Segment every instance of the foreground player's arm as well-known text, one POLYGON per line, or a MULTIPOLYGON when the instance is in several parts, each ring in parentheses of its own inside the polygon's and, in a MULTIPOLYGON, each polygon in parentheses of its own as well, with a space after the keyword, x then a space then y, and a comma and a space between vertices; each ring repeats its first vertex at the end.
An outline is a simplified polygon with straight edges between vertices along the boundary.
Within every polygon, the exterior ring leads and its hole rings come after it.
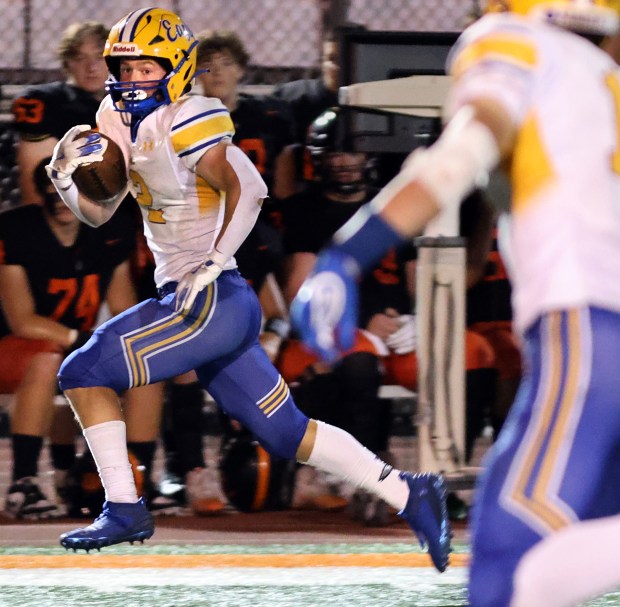
POLYGON ((15 336, 30 339, 39 339, 54 342, 64 349, 69 348, 79 337, 78 332, 48 317, 37 314, 34 300, 25 269, 18 265, 0 265, 0 303, 10 329, 15 336))
POLYGON ((213 250, 209 252, 205 261, 200 267, 185 275, 177 286, 177 310, 190 310, 197 294, 209 284, 216 280, 228 260, 233 256, 251 231, 258 217, 264 199, 267 195, 267 188, 262 178, 247 156, 238 148, 227 141, 223 141, 208 150, 197 163, 195 171, 217 190, 225 192, 225 211, 223 225, 213 250))
MULTIPOLYGON (((426 224, 444 209, 458 206, 473 189, 487 178, 489 173, 511 149, 516 130, 508 113, 496 101, 480 99, 460 109, 449 123, 437 143, 425 150, 417 150, 408 158, 400 172, 377 196, 370 204, 371 214, 377 214, 395 233, 403 238, 410 238, 420 233, 426 224)), ((345 246, 348 239, 356 234, 354 217, 335 238, 336 245, 345 246)), ((377 248, 384 248, 377 242, 377 248)))
POLYGON ((128 185, 120 192, 114 200, 103 204, 97 203, 80 193, 73 179, 73 174, 78 166, 102 160, 108 142, 96 133, 84 138, 77 140, 78 135, 82 132, 90 129, 90 125, 77 125, 69 130, 61 140, 56 144, 50 164, 46 168, 52 182, 65 203, 82 222, 92 227, 98 227, 110 219, 128 192, 128 185))

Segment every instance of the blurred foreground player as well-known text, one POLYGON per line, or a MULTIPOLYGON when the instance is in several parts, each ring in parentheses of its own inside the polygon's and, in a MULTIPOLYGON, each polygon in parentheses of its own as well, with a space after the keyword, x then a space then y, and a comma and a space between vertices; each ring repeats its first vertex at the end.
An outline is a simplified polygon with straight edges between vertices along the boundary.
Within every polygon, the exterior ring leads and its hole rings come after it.
MULTIPOLYGON (((513 12, 487 15, 466 30, 451 53, 448 67, 454 80, 448 100, 449 124, 436 144, 411 156, 395 179, 337 235, 331 247, 323 252, 291 311, 309 343, 329 356, 350 342, 356 307, 356 279, 385 249, 413 235, 440 213, 456 213, 461 200, 503 160, 509 172, 512 186, 511 217, 504 248, 512 282, 515 325, 523 340, 526 372, 498 442, 493 447, 475 499, 472 558, 469 587, 471 606, 500 607, 522 603, 513 582, 515 569, 537 543, 578 521, 614 514, 620 510, 620 494, 613 480, 619 471, 620 426, 617 361, 620 355, 620 228, 620 157, 617 126, 620 97, 620 74, 613 60, 591 42, 618 31, 618 3, 605 0, 506 0, 501 4, 513 12), (581 137, 575 138, 574 125, 588 124, 581 137), (567 28, 586 34, 578 37, 567 28)), ((617 577, 615 561, 591 563, 596 569, 605 568, 612 580, 617 577)), ((568 575, 566 584, 576 589, 590 571, 568 575)), ((538 568, 564 569, 562 561, 539 559, 538 568)))
MULTIPOLYGON (((435 566, 442 571, 447 566, 450 543, 443 478, 434 474, 398 473, 340 429, 306 418, 295 406, 287 386, 258 343, 261 311, 254 292, 236 269, 235 253, 254 225, 267 192, 263 182, 247 156, 229 142, 234 134, 229 112, 217 99, 183 95, 190 89, 196 65, 196 39, 180 18, 164 9, 154 8, 132 11, 112 28, 104 53, 113 78, 97 116, 98 128, 122 146, 131 176, 131 187, 143 212, 145 234, 156 261, 155 278, 161 298, 147 300, 103 325, 88 343, 64 362, 59 373, 60 384, 82 425, 107 494, 103 512, 92 525, 61 535, 64 547, 87 550, 122 542, 148 539, 154 532, 152 517, 137 496, 125 445, 125 427, 116 394, 122 389, 162 380, 195 369, 200 381, 222 409, 254 433, 269 452, 322 468, 376 493, 400 511, 422 542, 427 543, 435 566)), ((71 176, 78 165, 103 158, 101 138, 75 142, 78 129, 72 129, 59 143, 48 169, 65 203, 86 223, 97 226, 111 218, 125 192, 109 205, 99 205, 80 194, 71 176)))

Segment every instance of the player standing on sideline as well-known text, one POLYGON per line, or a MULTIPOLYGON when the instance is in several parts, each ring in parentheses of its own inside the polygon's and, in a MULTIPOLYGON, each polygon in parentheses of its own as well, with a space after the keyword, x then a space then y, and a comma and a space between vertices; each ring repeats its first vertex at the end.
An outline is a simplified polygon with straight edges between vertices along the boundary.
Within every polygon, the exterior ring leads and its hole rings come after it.
MULTIPOLYGON (((97 115, 99 129, 119 143, 125 153, 134 192, 143 212, 145 233, 156 260, 155 278, 161 298, 146 300, 100 327, 89 342, 64 362, 59 373, 59 382, 81 423, 107 494, 103 512, 92 525, 61 535, 61 544, 68 548, 89 549, 152 537, 154 521, 137 494, 127 456, 124 422, 116 393, 124 388, 156 382, 195 369, 202 384, 224 410, 252 431, 270 452, 318 467, 374 492, 394 506, 428 548, 435 565, 441 571, 447 566, 450 541, 443 480, 438 474, 415 474, 394 471, 342 430, 305 417, 295 406, 288 388, 259 344, 260 308, 253 290, 236 270, 234 254, 254 225, 267 190, 247 155, 230 143, 234 131, 229 113, 219 100, 187 95, 195 73, 197 40, 178 16, 162 8, 148 8, 131 12, 112 28, 104 53, 112 76, 109 84, 110 96, 104 99, 97 115)), ((100 206, 80 194, 71 176, 78 165, 102 158, 102 144, 96 137, 82 145, 74 139, 83 126, 70 130, 56 147, 49 171, 65 203, 85 222, 97 226, 110 219, 126 192, 110 205, 100 206)))
MULTIPOLYGON (((610 0, 504 0, 511 13, 487 15, 466 30, 451 53, 449 68, 454 80, 448 101, 449 124, 435 145, 410 157, 397 177, 337 235, 331 247, 323 252, 291 311, 309 343, 329 356, 351 341, 354 323, 357 276, 388 248, 412 236, 440 212, 456 213, 461 200, 503 159, 511 175, 512 197, 507 261, 512 280, 515 326, 523 336, 526 372, 500 437, 490 454, 475 500, 469 596, 472 607, 503 607, 514 603, 531 605, 514 593, 513 577, 518 564, 541 540, 576 522, 618 513, 620 496, 614 481, 618 473, 620 440, 617 361, 620 356, 620 236, 620 156, 617 127, 620 103, 620 74, 613 60, 591 42, 618 31, 620 6, 610 0), (589 125, 577 141, 573 130, 576 124, 589 125), (565 29, 576 29, 587 37, 577 36, 565 29)), ((598 560, 591 566, 606 569, 609 579, 617 579, 616 562, 598 560)), ((538 569, 564 570, 562 560, 536 562, 538 569)), ((588 576, 588 571, 565 582, 577 592, 588 576)))
POLYGON ((19 134, 17 160, 19 168, 21 199, 24 203, 43 202, 41 195, 36 189, 33 178, 34 169, 41 160, 51 156, 55 145, 68 129, 77 124, 92 123, 99 105, 105 94, 105 85, 107 70, 102 54, 109 30, 101 23, 89 21, 71 24, 64 32, 57 52, 63 68, 67 74, 67 80, 28 87, 22 96, 16 98, 12 105, 15 127, 19 134))
POLYGON ((339 49, 333 33, 328 33, 323 40, 321 50, 321 72, 319 77, 296 80, 280 84, 275 87, 273 93, 274 97, 284 100, 290 105, 295 123, 295 140, 304 147, 310 125, 321 113, 330 108, 338 105, 338 93, 340 69, 339 62, 339 49))

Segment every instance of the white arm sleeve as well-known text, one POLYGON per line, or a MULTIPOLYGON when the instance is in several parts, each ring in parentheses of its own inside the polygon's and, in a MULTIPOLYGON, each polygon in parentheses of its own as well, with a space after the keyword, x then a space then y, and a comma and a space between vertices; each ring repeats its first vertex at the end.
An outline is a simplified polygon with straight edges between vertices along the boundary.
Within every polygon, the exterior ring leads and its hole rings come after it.
POLYGON ((81 210, 79 203, 79 192, 75 183, 71 177, 60 179, 51 177, 50 179, 65 204, 74 214, 80 221, 92 227, 97 227, 97 224, 95 224, 85 217, 81 210))
POLYGON ((261 202, 268 194, 266 185, 255 167, 244 152, 235 146, 229 144, 226 151, 226 158, 236 174, 240 184, 240 195, 233 215, 222 236, 216 246, 216 250, 227 259, 233 256, 249 234, 255 224, 261 209, 261 202))

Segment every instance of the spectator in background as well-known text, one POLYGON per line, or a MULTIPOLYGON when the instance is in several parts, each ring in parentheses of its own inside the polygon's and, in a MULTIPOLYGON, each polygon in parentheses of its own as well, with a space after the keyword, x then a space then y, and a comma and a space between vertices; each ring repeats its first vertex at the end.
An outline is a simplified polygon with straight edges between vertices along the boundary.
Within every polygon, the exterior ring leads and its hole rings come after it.
MULTIPOLYGON (((104 300, 112 313, 119 313, 136 302, 130 279, 128 257, 133 246, 134 235, 124 221, 112 221, 102 232, 83 225, 61 200, 43 168, 50 158, 43 158, 35 169, 33 180, 44 205, 23 205, 2 213, 0 225, 0 301, 4 314, 0 314, 0 392, 16 394, 11 419, 11 439, 13 459, 12 482, 8 491, 5 508, 8 514, 17 518, 58 514, 58 508, 41 490, 37 482, 38 462, 44 439, 54 424, 58 438, 52 437, 51 457, 56 473, 56 482, 61 490, 65 473, 71 466, 75 457, 74 441, 77 428, 68 407, 54 407, 53 400, 58 391, 56 375, 63 357, 83 344, 90 336, 104 300)), ((158 430, 158 385, 131 391, 128 400, 128 416, 132 419, 130 437, 132 449, 140 461, 150 467, 144 456, 147 441, 153 450, 158 430)))
POLYGON ((295 142, 293 121, 288 105, 280 100, 267 96, 248 95, 239 91, 239 86, 244 76, 250 57, 238 35, 231 31, 213 31, 200 34, 197 55, 198 80, 205 96, 219 98, 229 111, 235 128, 233 142, 246 153, 256 167, 268 187, 269 197, 261 214, 261 220, 268 219, 277 228, 280 214, 279 202, 297 190, 294 149, 291 145, 295 142))
MULTIPOLYGON (((366 447, 376 453, 385 461, 392 463, 387 448, 389 433, 389 408, 377 397, 382 380, 381 364, 371 340, 359 331, 355 345, 333 366, 321 362, 294 339, 285 344, 277 365, 286 381, 294 385, 293 391, 299 407, 308 415, 321 418, 348 431, 366 447)), ((335 137, 335 124, 338 120, 337 112, 329 110, 317 118, 310 130, 309 141, 315 163, 315 180, 308 189, 287 200, 284 209, 284 241, 286 254, 285 291, 287 301, 291 300, 310 271, 321 247, 344 222, 372 195, 373 191, 365 179, 366 155, 337 152, 335 137)), ((339 486, 320 476, 318 487, 327 487, 327 492, 317 493, 314 485, 308 495, 299 495, 296 501, 299 506, 332 510, 344 508, 347 502, 339 486)), ((355 495, 352 504, 352 514, 370 525, 386 524, 387 520, 387 506, 376 498, 370 504, 370 495, 360 489, 355 495)))
POLYGON ((278 85, 274 88, 273 96, 287 102, 291 109, 295 125, 295 138, 296 146, 295 164, 298 183, 302 185, 297 189, 302 189, 305 184, 313 179, 313 164, 307 153, 306 142, 308 131, 312 123, 321 113, 330 108, 338 105, 338 90, 340 83, 339 46, 332 32, 324 37, 321 47, 321 71, 319 77, 301 79, 278 85))
POLYGON ((325 110, 338 105, 339 71, 339 50, 338 45, 333 34, 327 34, 322 43, 321 72, 319 78, 309 79, 303 79, 281 84, 275 87, 274 96, 285 101, 290 105, 295 123, 295 139, 298 144, 305 146, 308 130, 313 121, 325 110))
POLYGON ((105 83, 109 73, 102 55, 109 30, 100 23, 92 21, 73 23, 64 32, 58 48, 58 56, 67 75, 67 80, 28 87, 23 95, 13 100, 12 111, 19 136, 17 156, 21 194, 21 200, 25 203, 45 201, 35 187, 33 177, 34 169, 42 158, 51 156, 56 143, 70 127, 79 124, 95 124, 95 115, 100 102, 105 94, 105 83))

